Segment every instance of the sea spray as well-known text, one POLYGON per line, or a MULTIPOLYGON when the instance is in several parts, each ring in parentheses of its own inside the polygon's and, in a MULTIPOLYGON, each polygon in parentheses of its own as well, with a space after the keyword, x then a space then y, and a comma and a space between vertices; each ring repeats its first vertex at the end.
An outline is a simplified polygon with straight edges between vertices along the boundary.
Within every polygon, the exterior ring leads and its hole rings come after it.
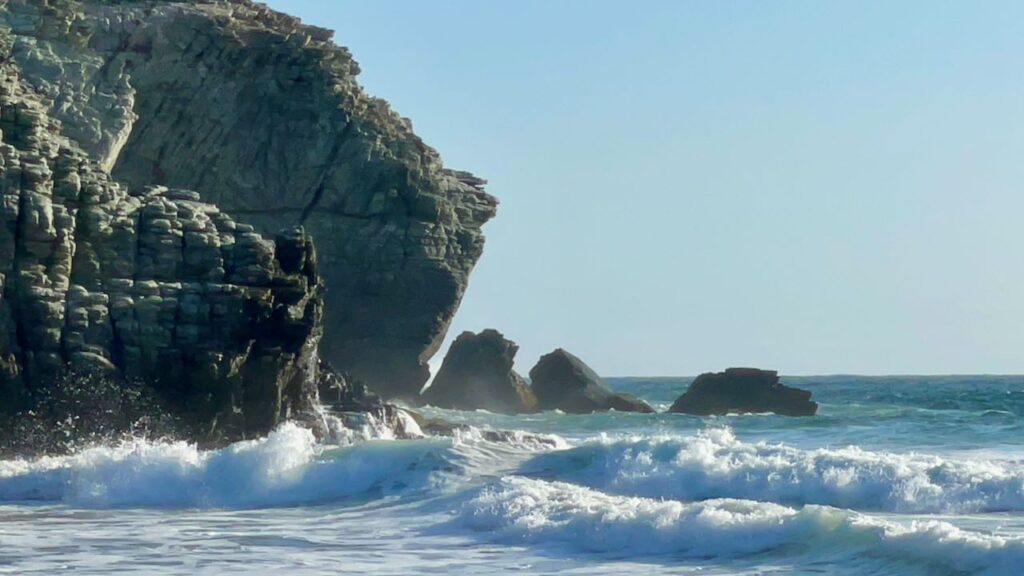
POLYGON ((95 508, 126 506, 166 507, 262 507, 321 503, 371 494, 382 495, 425 484, 436 470, 452 469, 454 464, 446 460, 451 443, 447 440, 368 442, 342 447, 317 445, 312 432, 289 422, 262 439, 236 443, 222 450, 204 451, 189 443, 134 441, 111 446, 96 446, 69 456, 0 462, 0 502, 35 500, 57 502, 95 508))
POLYGON ((150 507, 247 508, 320 504, 351 498, 375 498, 438 485, 458 476, 467 477, 465 468, 472 465, 477 471, 496 470, 553 446, 568 446, 559 436, 508 432, 499 443, 487 439, 489 432, 469 426, 455 430, 452 438, 395 439, 391 429, 370 414, 359 428, 345 428, 345 422, 329 414, 325 416, 331 436, 320 444, 311 431, 293 423, 283 424, 265 438, 239 442, 218 450, 202 450, 192 443, 135 440, 87 448, 70 455, 0 461, 0 502, 34 501, 55 502, 90 508, 135 506, 150 507))
POLYGON ((985 379, 971 395, 926 378, 917 389, 900 392, 916 402, 926 395, 947 396, 955 410, 907 409, 898 420, 878 420, 879 407, 864 400, 880 393, 868 379, 818 391, 827 412, 809 422, 764 415, 702 419, 688 416, 616 414, 566 415, 553 412, 514 417, 479 412, 422 411, 449 421, 451 437, 391 441, 388 428, 372 422, 315 439, 296 425, 283 426, 270 437, 209 451, 173 442, 116 442, 55 457, 0 461, 0 572, 51 574, 70 566, 81 573, 107 574, 128 562, 149 573, 333 573, 341 569, 351 573, 576 574, 742 574, 795 573, 1019 576, 1023 560, 1024 512, 1018 504, 1024 447, 1018 423, 991 408, 1005 402, 1005 379, 985 379), (973 413, 962 408, 967 401, 985 408, 973 413))

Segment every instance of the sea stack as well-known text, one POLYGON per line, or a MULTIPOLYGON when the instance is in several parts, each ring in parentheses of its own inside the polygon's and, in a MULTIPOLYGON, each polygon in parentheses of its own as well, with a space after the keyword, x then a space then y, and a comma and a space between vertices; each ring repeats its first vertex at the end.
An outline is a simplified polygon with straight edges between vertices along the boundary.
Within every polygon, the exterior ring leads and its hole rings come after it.
POLYGON ((479 333, 462 332, 452 344, 437 375, 429 388, 422 395, 423 402, 438 407, 468 410, 481 409, 503 413, 529 413, 537 411, 537 399, 523 378, 512 369, 518 346, 496 330, 486 329, 479 333))
POLYGON ((703 415, 722 415, 730 413, 761 413, 770 412, 787 416, 811 416, 817 413, 818 404, 812 401, 810 392, 781 384, 777 372, 752 368, 729 368, 725 372, 701 374, 692 382, 687 391, 676 400, 670 408, 669 412, 703 415))
POLYGON ((645 402, 627 394, 615 393, 608 388, 598 374, 580 359, 562 348, 558 348, 552 352, 543 356, 530 372, 531 386, 538 401, 539 408, 543 410, 560 410, 567 413, 584 414, 612 410, 627 412, 652 413, 656 411, 645 402))

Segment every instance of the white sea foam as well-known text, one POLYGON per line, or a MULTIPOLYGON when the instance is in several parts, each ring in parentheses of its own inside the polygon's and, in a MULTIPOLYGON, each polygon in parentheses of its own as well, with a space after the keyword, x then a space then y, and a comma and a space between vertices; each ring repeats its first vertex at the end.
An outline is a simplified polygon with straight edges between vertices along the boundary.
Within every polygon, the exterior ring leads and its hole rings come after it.
MULTIPOLYGON (((538 451, 555 449, 562 450, 570 447, 570 442, 560 435, 547 433, 535 433, 518 430, 496 432, 502 436, 500 444, 527 451, 538 451)), ((487 430, 473 426, 466 426, 454 429, 452 437, 456 445, 478 445, 493 443, 487 438, 489 433, 496 433, 492 430, 487 430)))
POLYGON ((983 574, 1017 574, 1018 567, 1024 564, 1024 540, 962 530, 946 522, 932 521, 901 523, 822 506, 807 506, 800 509, 752 500, 718 499, 690 503, 635 497, 611 495, 577 485, 510 476, 485 489, 464 505, 459 520, 470 528, 493 535, 500 543, 541 545, 634 556, 667 554, 703 558, 733 558, 765 553, 845 554, 862 559, 866 550, 872 555, 919 567, 933 564, 946 570, 983 574))
POLYGON ((114 446, 99 446, 68 456, 0 462, 0 501, 44 500, 91 507, 132 506, 203 507, 253 507, 291 505, 327 502, 368 493, 387 494, 430 479, 432 473, 447 466, 444 456, 450 441, 367 442, 348 447, 318 447, 311 432, 293 424, 285 424, 264 439, 241 442, 220 450, 200 451, 193 444, 137 441, 114 446))
POLYGON ((570 450, 540 456, 522 467, 525 474, 569 481, 618 494, 685 500, 717 498, 741 498, 791 504, 819 504, 862 510, 878 510, 915 513, 936 512, 1024 511, 1024 464, 1008 460, 967 459, 957 460, 936 455, 877 452, 853 447, 807 450, 770 442, 742 443, 728 428, 714 428, 689 436, 662 436, 596 440, 570 450))
MULTIPOLYGON (((267 438, 208 452, 183 443, 138 442, 88 449, 71 456, 0 462, 0 572, 46 574, 71 571, 97 575, 123 569, 150 574, 331 573, 339 569, 366 574, 423 572, 471 574, 740 574, 793 573, 1017 576, 1024 565, 1024 447, 1006 414, 957 412, 954 423, 945 412, 899 408, 901 421, 879 420, 873 407, 848 419, 802 420, 768 416, 718 419, 544 414, 521 417, 428 409, 423 412, 465 425, 446 439, 393 440, 393 430, 374 419, 324 417, 335 433, 320 445, 303 429, 286 425, 267 438), (733 424, 737 429, 695 430, 704 422, 733 424), (940 454, 909 453, 906 446, 930 446, 940 454), (861 438, 876 449, 838 448, 861 438), (615 436, 587 439, 596 430, 614 431, 615 436), (527 428, 519 434, 493 433, 492 429, 527 428), (558 430, 571 440, 545 433, 558 430)), ((857 381, 844 394, 854 399, 873 384, 857 381)))
MULTIPOLYGON (((370 412, 355 414, 348 414, 343 417, 330 413, 322 412, 323 422, 327 431, 327 443, 336 445, 345 446, 373 440, 391 440, 396 439, 396 432, 393 427, 370 412)), ((411 416, 403 410, 399 410, 396 417, 399 421, 404 437, 420 438, 425 436, 419 426, 411 416)))

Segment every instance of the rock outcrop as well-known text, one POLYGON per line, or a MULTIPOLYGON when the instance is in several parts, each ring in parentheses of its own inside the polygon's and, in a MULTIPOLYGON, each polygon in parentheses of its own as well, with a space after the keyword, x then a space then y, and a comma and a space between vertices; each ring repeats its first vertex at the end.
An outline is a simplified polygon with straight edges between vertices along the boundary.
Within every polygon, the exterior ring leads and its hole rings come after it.
MULTIPOLYGON (((334 441, 350 440, 353 432, 360 433, 367 439, 385 437, 404 439, 423 437, 426 433, 420 427, 419 422, 424 419, 414 412, 384 401, 370 390, 360 381, 349 379, 329 366, 322 363, 318 380, 319 399, 321 404, 321 415, 335 416, 342 426, 338 429, 327 424, 326 436, 335 435, 334 441)), ((311 421, 306 424, 316 430, 321 422, 311 421)))
POLYGON ((530 372, 531 387, 538 401, 539 408, 543 410, 560 410, 564 412, 581 414, 612 410, 627 412, 655 413, 654 409, 645 402, 629 395, 612 392, 594 370, 573 354, 560 348, 542 357, 530 372))
MULTIPOLYGON (((347 50, 332 43, 330 31, 310 26, 247 0, 132 0, 8 0, 0 5, 0 26, 9 28, 8 53, 68 138, 79 144, 98 168, 137 191, 150 184, 197 191, 204 200, 264 233, 302 224, 320 248, 320 270, 328 287, 323 353, 336 365, 385 396, 415 395, 429 376, 426 363, 440 345, 484 244, 480 227, 495 214, 496 201, 482 190, 482 179, 444 168, 436 152, 415 136, 408 121, 395 114, 384 101, 367 96, 355 80, 360 69, 347 50)), ((137 200, 153 204, 152 219, 164 221, 156 212, 177 210, 176 199, 162 193, 163 200, 137 200)))
POLYGON ((492 328, 478 333, 462 332, 452 344, 444 359, 443 363, 431 385, 421 396, 425 403, 438 407, 468 410, 481 409, 504 413, 528 413, 537 411, 537 399, 523 378, 513 370, 514 359, 519 347, 492 328))
MULTIPOLYGON (((110 178, 102 166, 62 134, 61 124, 47 116, 52 106, 20 74, 10 55, 12 39, 0 29, 0 370, 0 414, 30 409, 70 372, 145 382, 169 408, 200 428, 202 439, 235 438, 266 432, 282 419, 310 407, 323 302, 311 240, 301 229, 287 230, 273 241, 236 222, 192 191, 155 186, 126 188, 110 178)), ((47 26, 60 24, 60 20, 42 20, 47 26)))
POLYGON ((805 390, 789 387, 780 383, 777 372, 750 368, 729 368, 725 372, 701 374, 692 382, 687 391, 676 400, 670 408, 669 412, 703 415, 719 415, 731 413, 760 413, 769 412, 789 416, 811 416, 817 413, 818 404, 810 400, 811 393, 805 390))

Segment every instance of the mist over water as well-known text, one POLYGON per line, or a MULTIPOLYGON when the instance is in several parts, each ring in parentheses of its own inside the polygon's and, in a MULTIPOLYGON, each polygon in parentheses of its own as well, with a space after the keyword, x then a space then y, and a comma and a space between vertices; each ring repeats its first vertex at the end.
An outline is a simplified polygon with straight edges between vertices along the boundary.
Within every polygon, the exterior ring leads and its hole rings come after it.
MULTIPOLYGON (((47 574, 69 569, 93 575, 123 571, 148 574, 299 573, 393 574, 433 572, 468 574, 521 573, 664 573, 1017 574, 1024 563, 1024 377, 925 377, 867 378, 851 377, 788 378, 786 382, 811 390, 822 408, 814 419, 755 415, 701 418, 674 414, 506 415, 426 409, 427 413, 474 426, 450 439, 393 440, 372 429, 341 431, 329 443, 317 443, 309 431, 288 423, 263 440, 242 442, 217 451, 201 451, 186 443, 132 442, 87 448, 69 456, 0 461, 0 574, 47 574), (478 431, 489 428, 530 431, 505 444, 489 442, 478 431)), ((684 389, 690 379, 610 379, 610 385, 664 407, 684 389)))

